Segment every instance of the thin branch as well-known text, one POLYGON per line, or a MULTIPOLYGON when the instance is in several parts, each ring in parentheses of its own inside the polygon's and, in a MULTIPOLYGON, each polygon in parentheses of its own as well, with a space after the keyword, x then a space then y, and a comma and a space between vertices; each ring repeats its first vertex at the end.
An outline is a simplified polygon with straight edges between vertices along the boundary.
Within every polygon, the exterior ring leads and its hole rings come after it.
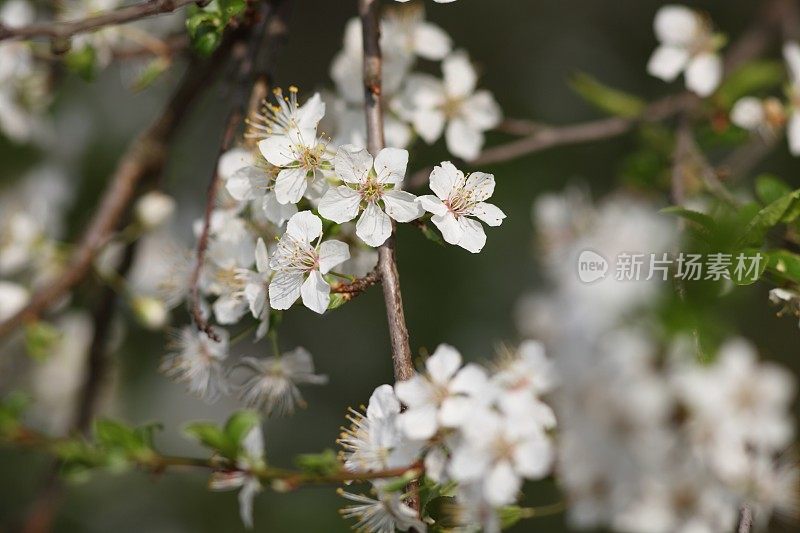
POLYGON ((469 162, 474 166, 491 164, 505 161, 558 146, 574 144, 612 138, 626 133, 642 122, 653 122, 663 120, 697 105, 699 99, 692 94, 684 93, 678 95, 668 96, 649 105, 643 114, 637 117, 614 117, 590 121, 573 125, 557 126, 546 126, 530 122, 526 128, 524 121, 515 120, 513 128, 517 131, 528 129, 531 133, 523 138, 493 147, 484 150, 478 158, 469 162))
MULTIPOLYGON (((424 470, 423 464, 419 461, 406 466, 370 471, 353 471, 345 469, 342 465, 334 472, 321 474, 300 470, 295 470, 269 466, 253 469, 243 468, 237 463, 218 456, 203 458, 165 455, 151 449, 151 453, 128 457, 131 462, 144 470, 158 474, 168 470, 191 469, 199 469, 225 473, 243 473, 257 477, 261 481, 267 483, 279 481, 280 491, 292 490, 302 486, 334 484, 352 481, 364 481, 404 477, 418 477, 424 470)), ((19 427, 10 435, 5 435, 0 444, 9 444, 14 447, 28 449, 44 453, 57 454, 64 444, 73 441, 70 439, 50 437, 26 427, 19 427)))
POLYGON ((341 294, 344 300, 348 301, 354 298, 364 292, 370 287, 380 282, 381 280, 381 276, 377 266, 377 267, 364 276, 356 279, 348 283, 337 283, 331 284, 331 292, 341 294))
POLYGON ((98 30, 104 27, 118 25, 127 23, 162 14, 170 13, 189 4, 205 6, 210 0, 149 0, 138 4, 119 8, 95 15, 77 21, 37 23, 17 28, 11 28, 0 24, 0 41, 11 39, 28 39, 36 37, 46 37, 56 40, 66 39, 74 35, 98 30))
POLYGON ((212 57, 206 61, 193 61, 179 85, 155 122, 135 139, 121 158, 83 237, 76 247, 62 275, 32 296, 29 303, 21 310, 0 324, 0 338, 6 336, 28 321, 36 320, 43 311, 56 304, 89 274, 94 259, 107 242, 134 197, 137 186, 144 176, 159 173, 165 162, 166 150, 178 127, 199 94, 209 87, 213 76, 226 59, 233 43, 240 38, 238 33, 226 38, 212 57))
POLYGON ((753 511, 751 507, 747 505, 743 505, 740 510, 739 522, 737 526, 737 533, 749 533, 752 531, 753 523, 753 511))
POLYGON ((233 146, 237 130, 246 114, 251 114, 256 111, 257 106, 267 92, 278 53, 288 35, 287 22, 290 5, 289 0, 263 1, 258 14, 260 18, 240 64, 236 87, 237 93, 226 120, 226 124, 208 186, 202 231, 198 240, 195 263, 190 280, 190 311, 197 328, 216 340, 217 336, 202 312, 199 283, 209 241, 210 223, 216 204, 220 181, 217 169, 220 157, 233 146), (263 62, 257 66, 257 56, 262 47, 266 52, 263 62))

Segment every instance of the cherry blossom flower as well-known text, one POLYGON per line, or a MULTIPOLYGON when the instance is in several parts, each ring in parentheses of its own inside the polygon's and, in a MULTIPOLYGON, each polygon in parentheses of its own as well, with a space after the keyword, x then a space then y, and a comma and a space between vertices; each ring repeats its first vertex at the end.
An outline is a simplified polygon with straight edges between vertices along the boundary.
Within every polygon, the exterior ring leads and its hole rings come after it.
POLYGON ((769 299, 773 304, 782 306, 778 313, 779 315, 789 314, 800 318, 800 292, 794 290, 782 288, 775 288, 769 291, 769 299))
POLYGON ((408 440, 398 428, 397 419, 401 409, 400 403, 390 385, 380 385, 371 396, 365 413, 351 410, 348 418, 352 425, 343 432, 338 442, 344 449, 345 468, 354 471, 374 471, 402 467, 412 463, 421 450, 422 443, 408 440))
POLYGON ((493 128, 500 122, 502 115, 499 107, 491 93, 485 90, 476 90, 477 74, 466 53, 462 51, 455 51, 442 61, 443 82, 429 75, 412 75, 407 84, 403 99, 398 101, 394 108, 398 114, 411 122, 419 135, 429 144, 438 140, 444 130, 447 147, 450 153, 466 160, 476 159, 484 143, 484 132, 493 128))
MULTIPOLYGON (((469 364, 461 368, 462 360, 460 353, 451 346, 442 343, 425 362, 426 374, 416 374, 408 380, 399 382, 394 386, 397 396, 408 408, 398 416, 398 425, 409 438, 416 440, 425 440, 434 436, 439 428, 454 428, 465 422, 480 396, 487 391, 488 378, 484 369, 475 364, 469 364)), ((488 400, 487 395, 483 395, 483 401, 488 400)))
POLYGON ((271 107, 265 105, 265 113, 261 118, 262 124, 254 122, 256 130, 255 136, 264 138, 258 142, 258 148, 266 161, 280 169, 275 180, 274 189, 277 201, 281 204, 295 204, 307 193, 316 197, 324 191, 325 184, 321 177, 332 169, 332 155, 327 146, 327 141, 317 136, 317 126, 324 113, 326 107, 317 93, 304 106, 298 106, 296 97, 297 89, 291 86, 289 99, 283 100, 281 92, 275 92, 278 105, 271 107))
POLYGON ((312 356, 305 348, 300 347, 274 357, 262 358, 246 357, 234 368, 243 370, 248 376, 239 387, 239 399, 249 407, 259 408, 268 415, 276 414, 280 416, 293 413, 296 406, 305 407, 305 403, 297 385, 304 384, 323 385, 328 382, 327 376, 315 374, 312 356))
POLYGON ((175 200, 170 196, 159 191, 151 191, 138 199, 134 207, 137 219, 146 229, 153 229, 165 223, 175 210, 175 200))
POLYGON ((438 61, 444 59, 451 50, 452 44, 450 38, 442 28, 424 19, 424 10, 421 5, 413 5, 398 9, 390 9, 382 21, 389 48, 399 47, 410 55, 415 55, 425 59, 438 61))
POLYGON ((8 319, 22 309, 29 302, 29 291, 24 287, 15 283, 0 280, 0 321, 8 319))
POLYGON ((479 253, 487 241, 482 225, 471 217, 477 218, 491 226, 500 226, 506 215, 494 205, 484 202, 493 194, 495 183, 493 175, 480 172, 476 172, 466 176, 450 162, 442 162, 440 166, 435 167, 430 176, 430 187, 436 195, 419 196, 419 203, 425 210, 433 214, 432 221, 441 232, 445 242, 459 246, 473 253, 479 253))
POLYGON ((222 396, 228 394, 229 387, 225 377, 223 362, 228 356, 228 334, 226 330, 220 329, 214 330, 220 341, 214 340, 206 333, 187 326, 178 332, 173 341, 173 351, 165 356, 159 368, 169 377, 180 383, 185 383, 190 392, 210 403, 217 401, 222 396))
POLYGON ((321 314, 327 309, 330 298, 330 285, 322 276, 350 257, 348 245, 338 240, 319 241, 315 247, 311 243, 322 237, 322 220, 308 211, 303 211, 294 215, 288 222, 286 231, 278 243, 277 249, 270 260, 270 268, 276 272, 268 288, 270 304, 274 309, 282 310, 288 309, 299 297, 309 309, 321 314))
POLYGON ((422 533, 427 532, 427 525, 417 518, 417 512, 403 501, 400 495, 396 493, 382 493, 378 490, 378 498, 376 499, 360 494, 352 494, 339 489, 337 494, 356 503, 339 510, 344 518, 357 518, 355 528, 362 531, 374 533, 389 533, 397 530, 404 531, 413 530, 422 533))
POLYGON ((406 171, 408 151, 392 148, 383 148, 374 160, 367 150, 351 145, 340 147, 336 157, 336 174, 345 184, 328 190, 319 203, 319 212, 321 216, 338 223, 343 223, 354 219, 360 211, 362 213, 356 225, 356 234, 367 244, 374 247, 381 246, 392 233, 392 224, 390 218, 400 222, 408 222, 419 217, 422 213, 414 195, 399 189, 406 171))
POLYGON ((689 8, 678 5, 667 5, 659 9, 654 20, 655 34, 660 44, 653 53, 646 68, 650 74, 668 82, 675 80, 681 72, 685 73, 686 87, 701 96, 709 96, 719 85, 722 74, 722 62, 717 53, 717 41, 702 16, 689 8))

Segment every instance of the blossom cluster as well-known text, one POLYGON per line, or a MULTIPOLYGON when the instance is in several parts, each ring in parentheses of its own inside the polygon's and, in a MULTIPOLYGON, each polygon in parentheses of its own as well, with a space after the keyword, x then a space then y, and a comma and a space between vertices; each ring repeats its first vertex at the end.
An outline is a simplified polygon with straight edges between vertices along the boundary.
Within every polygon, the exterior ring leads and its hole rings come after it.
POLYGON ((680 335, 666 339, 649 319, 664 290, 658 283, 628 284, 612 280, 596 285, 582 284, 557 268, 558 262, 588 247, 604 254, 633 249, 657 235, 666 236, 663 246, 676 242, 663 220, 649 204, 627 197, 612 198, 595 209, 581 191, 573 189, 562 196, 549 195, 538 198, 534 211, 542 249, 556 287, 551 294, 529 296, 520 305, 519 324, 524 333, 544 339, 556 369, 560 385, 551 396, 560 427, 557 435, 558 477, 570 501, 569 518, 578 527, 607 527, 626 532, 719 531, 732 530, 742 506, 748 506, 763 524, 774 514, 794 512, 798 469, 780 458, 794 438, 791 404, 796 386, 789 372, 759 359, 753 347, 743 339, 730 339, 711 353, 700 352, 696 339, 680 335))
MULTIPOLYGON (((514 352, 504 353, 492 366, 492 371, 475 363, 463 364, 461 354, 452 346, 441 344, 425 362, 424 371, 394 385, 380 385, 373 393, 364 412, 352 410, 349 419, 352 425, 341 436, 345 468, 360 472, 376 472, 418 464, 430 484, 449 486, 456 503, 451 517, 457 525, 473 527, 479 525, 487 532, 500 531, 499 509, 516 502, 524 479, 541 479, 551 472, 554 454, 550 433, 556 426, 555 415, 543 398, 555 386, 553 368, 539 343, 527 341, 514 352)), ((356 503, 343 510, 343 516, 357 518, 359 527, 367 531, 426 530, 426 526, 409 506, 403 487, 389 478, 372 482, 374 497, 343 492, 343 496, 356 503)))

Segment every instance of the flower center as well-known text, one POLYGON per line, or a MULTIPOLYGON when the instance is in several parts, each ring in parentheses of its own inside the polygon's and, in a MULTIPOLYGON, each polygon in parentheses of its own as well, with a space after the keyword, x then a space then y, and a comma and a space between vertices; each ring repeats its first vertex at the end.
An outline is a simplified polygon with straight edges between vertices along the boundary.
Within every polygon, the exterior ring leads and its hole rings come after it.
POLYGON ((474 200, 474 193, 470 190, 460 189, 449 197, 444 203, 450 212, 457 218, 466 214, 470 211, 473 206, 478 202, 474 200))
POLYGON ((368 203, 377 201, 382 197, 384 186, 371 176, 360 186, 359 193, 361 194, 362 200, 368 203))

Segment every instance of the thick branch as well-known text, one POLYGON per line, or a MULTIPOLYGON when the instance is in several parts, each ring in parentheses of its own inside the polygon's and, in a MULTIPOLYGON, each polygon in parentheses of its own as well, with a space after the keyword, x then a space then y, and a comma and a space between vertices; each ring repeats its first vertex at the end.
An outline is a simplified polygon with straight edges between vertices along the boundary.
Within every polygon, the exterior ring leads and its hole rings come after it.
MULTIPOLYGON (((379 42, 380 34, 380 11, 379 2, 375 0, 359 0, 359 13, 362 25, 364 54, 363 63, 363 74, 368 147, 374 157, 384 146, 384 138, 381 102, 381 76, 382 60, 379 42)), ((403 305, 396 259, 394 228, 392 234, 379 249, 378 271, 381 277, 391 342, 395 377, 398 381, 411 378, 414 371, 403 305)))
POLYGON ((35 37, 48 37, 52 39, 65 39, 77 34, 95 31, 107 26, 119 25, 153 16, 172 12, 190 4, 205 5, 210 0, 149 0, 139 4, 123 7, 76 21, 37 23, 17 28, 10 28, 0 24, 0 41, 10 39, 29 39, 35 37))
POLYGON ((289 0, 263 1, 258 16, 262 18, 257 22, 257 30, 253 34, 240 64, 234 101, 226 120, 226 125, 213 168, 207 192, 203 226, 198 242, 195 265, 190 281, 191 313, 196 326, 213 338, 218 338, 201 311, 199 282, 209 241, 210 222, 216 203, 220 181, 217 170, 219 158, 232 147, 237 130, 243 119, 244 115, 253 113, 267 92, 271 79, 278 53, 288 35, 287 19, 290 6, 289 0), (261 49, 266 51, 261 63, 257 65, 258 54, 261 49))
POLYGON ((82 281, 90 271, 93 260, 108 240, 134 196, 138 184, 144 176, 159 172, 165 161, 166 150, 179 125, 197 96, 209 87, 213 75, 226 59, 236 36, 227 38, 210 60, 192 63, 158 119, 134 140, 120 160, 103 195, 98 209, 92 218, 86 231, 71 257, 63 274, 53 282, 34 294, 26 307, 0 324, 0 338, 9 334, 28 320, 35 320, 43 311, 56 304, 74 287, 82 281))

